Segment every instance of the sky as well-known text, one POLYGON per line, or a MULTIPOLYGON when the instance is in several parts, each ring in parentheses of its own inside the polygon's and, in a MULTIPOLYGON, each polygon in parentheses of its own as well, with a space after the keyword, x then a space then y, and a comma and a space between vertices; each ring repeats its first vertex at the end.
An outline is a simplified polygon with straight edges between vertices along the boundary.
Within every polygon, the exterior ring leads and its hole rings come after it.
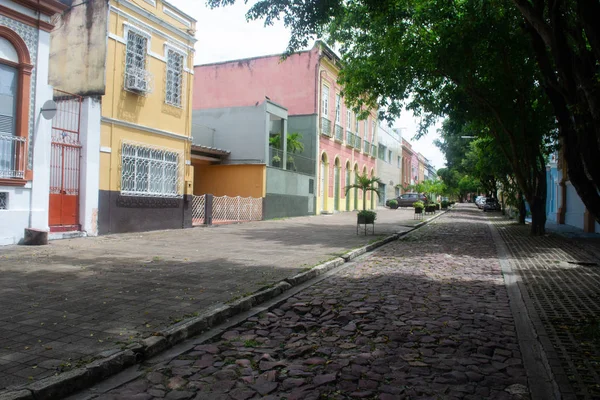
MULTIPOLYGON (((205 0, 168 0, 175 6, 190 15, 197 20, 195 53, 194 64, 201 64, 245 58, 273 54, 279 54, 285 51, 289 36, 289 31, 280 23, 265 28, 262 21, 246 21, 245 14, 247 10, 254 1, 250 0, 245 4, 243 0, 238 0, 235 5, 212 10, 205 6, 205 0)), ((413 117, 412 113, 406 112, 393 124, 393 128, 402 128, 402 134, 404 138, 410 141, 414 149, 422 154, 438 169, 445 166, 445 157, 432 142, 439 137, 435 130, 440 126, 432 127, 426 135, 418 141, 412 139, 417 131, 419 120, 413 117)))

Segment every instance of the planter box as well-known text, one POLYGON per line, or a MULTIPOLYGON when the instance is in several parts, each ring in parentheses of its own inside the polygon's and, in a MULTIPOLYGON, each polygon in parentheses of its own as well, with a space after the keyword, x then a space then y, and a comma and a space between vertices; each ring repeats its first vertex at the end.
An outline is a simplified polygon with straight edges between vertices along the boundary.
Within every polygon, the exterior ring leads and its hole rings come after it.
POLYGON ((415 214, 422 214, 423 212, 423 208, 414 208, 415 212, 415 214))
POLYGON ((375 218, 375 216, 371 217, 363 216, 357 216, 357 224, 374 224, 375 218))

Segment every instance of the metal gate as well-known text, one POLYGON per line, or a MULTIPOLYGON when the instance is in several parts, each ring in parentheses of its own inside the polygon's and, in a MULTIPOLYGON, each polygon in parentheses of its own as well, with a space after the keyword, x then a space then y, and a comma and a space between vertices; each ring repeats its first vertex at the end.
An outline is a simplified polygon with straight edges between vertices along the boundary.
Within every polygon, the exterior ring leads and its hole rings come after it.
POLYGON ((82 97, 55 89, 53 99, 57 105, 57 113, 53 119, 52 126, 50 173, 49 227, 51 231, 65 231, 80 230, 79 217, 80 159, 81 155, 80 132, 80 120, 82 97))

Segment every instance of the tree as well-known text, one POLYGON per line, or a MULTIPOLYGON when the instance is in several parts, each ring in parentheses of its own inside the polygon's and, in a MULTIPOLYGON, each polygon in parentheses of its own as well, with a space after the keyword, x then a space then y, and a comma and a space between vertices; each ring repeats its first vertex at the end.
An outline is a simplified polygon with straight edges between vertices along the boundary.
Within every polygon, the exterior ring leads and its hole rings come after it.
POLYGON ((552 104, 560 128, 559 135, 567 171, 570 180, 586 207, 600 224, 600 28, 598 18, 600 11, 600 2, 595 0, 559 1, 551 0, 512 0, 527 22, 526 29, 532 41, 535 56, 541 72, 543 86, 552 104))
MULTIPOLYGON (((538 69, 530 43, 521 33, 522 17, 510 3, 469 0, 450 2, 443 0, 415 0, 410 2, 401 0, 327 0, 263 0, 255 4, 248 13, 250 19, 265 18, 266 25, 283 16, 284 23, 293 30, 288 52, 308 43, 310 37, 327 31, 330 41, 340 43, 344 67, 339 75, 346 99, 356 110, 383 109, 388 120, 394 118, 406 107, 423 119, 423 131, 438 118, 450 116, 462 125, 469 124, 481 131, 483 136, 492 136, 510 163, 516 181, 530 204, 532 213, 532 234, 544 234, 546 185, 545 168, 545 144, 554 133, 554 120, 547 98, 539 84, 538 69)), ((208 0, 214 5, 231 3, 235 0, 208 0)))
POLYGON ((360 189, 363 193, 363 210, 366 210, 366 196, 367 192, 371 192, 377 194, 379 197, 379 185, 382 185, 383 183, 380 178, 376 177, 370 177, 366 174, 357 174, 356 176, 355 183, 350 185, 346 186, 346 195, 352 189, 360 189))
MULTIPOLYGON (((302 142, 302 134, 297 132, 288 133, 286 139, 287 151, 290 153, 301 153, 304 149, 304 145, 302 142)), ((277 134, 269 137, 269 144, 273 147, 278 149, 282 149, 281 144, 281 134, 277 134)))

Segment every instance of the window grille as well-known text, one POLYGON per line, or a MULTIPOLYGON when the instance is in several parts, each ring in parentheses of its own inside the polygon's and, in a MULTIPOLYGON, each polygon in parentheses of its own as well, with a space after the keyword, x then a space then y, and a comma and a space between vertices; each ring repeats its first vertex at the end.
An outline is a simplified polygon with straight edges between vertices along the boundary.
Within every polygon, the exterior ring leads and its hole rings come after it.
POLYGON ((338 94, 336 94, 336 103, 335 108, 336 106, 335 113, 336 111, 335 120, 336 124, 340 124, 341 122, 341 96, 338 94))
POLYGON ((359 133, 359 122, 357 114, 355 112, 354 116, 355 122, 355 130, 354 132, 357 136, 359 133))
POLYGON ((128 196, 160 197, 181 198, 183 190, 182 168, 180 164, 183 157, 180 152, 144 145, 125 142, 122 145, 121 163, 121 195, 128 196))
POLYGON ((167 49, 167 64, 166 87, 166 94, 165 103, 177 107, 181 107, 183 103, 183 76, 184 56, 180 53, 171 49, 167 49))
POLYGON ((347 118, 346 124, 347 130, 351 130, 351 120, 352 115, 350 110, 347 110, 347 114, 346 118, 347 118))
POLYGON ((8 193, 6 192, 0 192, 0 210, 7 210, 8 208, 8 193))
POLYGON ((150 82, 151 78, 149 73, 146 69, 146 58, 149 37, 130 29, 127 33, 126 56, 125 79, 125 89, 139 94, 144 94, 151 91, 150 82))

